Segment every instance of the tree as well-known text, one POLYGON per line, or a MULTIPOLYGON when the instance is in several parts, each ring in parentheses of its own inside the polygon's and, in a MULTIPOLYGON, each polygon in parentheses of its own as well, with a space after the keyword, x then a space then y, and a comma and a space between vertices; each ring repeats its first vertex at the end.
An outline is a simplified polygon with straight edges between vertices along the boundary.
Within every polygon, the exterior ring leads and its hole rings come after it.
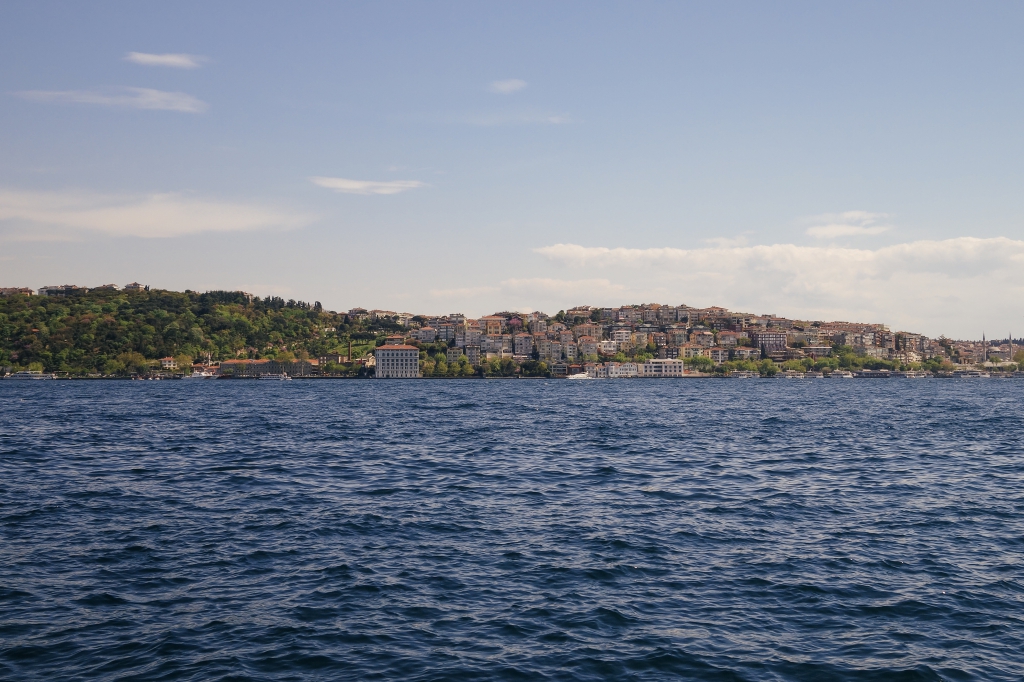
POLYGON ((704 356, 696 356, 685 361, 693 369, 700 372, 709 372, 714 368, 715 364, 711 358, 704 356))

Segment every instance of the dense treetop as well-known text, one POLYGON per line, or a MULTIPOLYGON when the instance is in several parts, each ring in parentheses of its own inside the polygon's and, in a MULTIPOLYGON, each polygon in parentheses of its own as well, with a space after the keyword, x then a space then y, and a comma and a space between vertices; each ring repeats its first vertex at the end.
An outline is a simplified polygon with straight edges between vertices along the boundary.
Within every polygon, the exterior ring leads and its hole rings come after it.
POLYGON ((0 298, 0 366, 22 367, 43 365, 41 369, 74 373, 109 372, 168 356, 221 360, 239 357, 288 359, 347 351, 348 339, 364 343, 399 327, 387 321, 354 323, 346 315, 323 310, 319 303, 312 304, 272 297, 262 299, 239 292, 216 291, 203 293, 159 290, 143 291, 94 290, 61 297, 15 295, 0 298))

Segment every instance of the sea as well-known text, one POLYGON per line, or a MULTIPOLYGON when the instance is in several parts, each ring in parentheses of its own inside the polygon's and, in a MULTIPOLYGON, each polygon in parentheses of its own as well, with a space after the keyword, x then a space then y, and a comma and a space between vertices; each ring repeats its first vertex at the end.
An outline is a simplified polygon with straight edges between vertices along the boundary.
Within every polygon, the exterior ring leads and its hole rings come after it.
POLYGON ((996 379, 772 380, 590 380, 0 381, 0 680, 1022 680, 1024 671, 1024 381, 996 379))

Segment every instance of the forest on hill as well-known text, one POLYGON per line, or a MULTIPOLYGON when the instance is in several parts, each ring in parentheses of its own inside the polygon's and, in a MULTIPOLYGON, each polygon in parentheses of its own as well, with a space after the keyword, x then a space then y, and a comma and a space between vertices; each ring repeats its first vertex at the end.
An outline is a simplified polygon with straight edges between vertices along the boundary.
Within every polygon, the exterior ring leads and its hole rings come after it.
POLYGON ((347 354, 350 339, 356 346, 356 356, 372 347, 379 336, 401 328, 389 321, 351 320, 347 315, 323 310, 321 305, 272 297, 259 298, 240 292, 217 291, 205 292, 82 290, 63 297, 16 295, 0 298, 0 367, 28 368, 82 375, 92 373, 112 374, 144 369, 157 359, 170 356, 182 360, 248 358, 302 359, 332 353, 347 354))

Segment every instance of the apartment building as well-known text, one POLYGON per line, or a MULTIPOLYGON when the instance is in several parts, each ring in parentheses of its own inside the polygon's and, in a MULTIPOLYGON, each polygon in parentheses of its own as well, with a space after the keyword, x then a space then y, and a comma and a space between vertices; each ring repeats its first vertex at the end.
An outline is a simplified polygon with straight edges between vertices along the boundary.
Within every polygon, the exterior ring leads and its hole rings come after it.
POLYGON ((400 378, 420 378, 419 363, 419 350, 415 346, 405 345, 385 345, 378 347, 375 351, 375 375, 377 379, 400 378))

